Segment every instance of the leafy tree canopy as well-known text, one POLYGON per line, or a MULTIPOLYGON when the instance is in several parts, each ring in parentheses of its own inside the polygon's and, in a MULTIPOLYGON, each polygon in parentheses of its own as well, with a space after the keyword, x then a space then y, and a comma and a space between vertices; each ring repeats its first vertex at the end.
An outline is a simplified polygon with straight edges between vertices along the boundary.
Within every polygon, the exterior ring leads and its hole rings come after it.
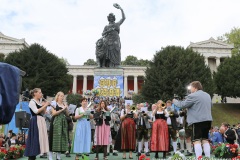
POLYGON ((4 62, 5 55, 2 53, 0 53, 0 62, 4 62))
POLYGON ((96 60, 95 62, 94 59, 88 59, 85 63, 84 61, 84 65, 89 66, 93 65, 96 66, 97 64, 96 60))
POLYGON ((68 94, 67 98, 66 99, 68 104, 73 104, 77 106, 80 106, 80 101, 82 97, 82 95, 80 94, 68 94))
POLYGON ((219 37, 218 36, 218 40, 220 40, 227 43, 232 44, 234 44, 234 49, 232 49, 232 53, 233 55, 236 54, 240 53, 240 28, 236 27, 234 27, 229 33, 225 33, 225 34, 219 37))
POLYGON ((138 58, 132 55, 130 55, 126 57, 124 61, 120 62, 123 64, 121 65, 125 65, 140 66, 148 66, 150 62, 149 60, 144 60, 142 59, 138 60, 138 58))
POLYGON ((160 98, 164 101, 173 99, 175 94, 181 97, 185 96, 187 92, 187 86, 193 81, 199 81, 203 84, 203 89, 211 95, 213 95, 214 90, 212 78, 210 68, 206 66, 204 61, 204 57, 196 52, 195 52, 190 48, 185 49, 181 47, 175 46, 168 46, 165 48, 163 48, 155 54, 153 60, 150 64, 146 71, 145 82, 141 90, 145 100, 151 103, 156 103, 160 98))
POLYGON ((29 89, 37 88, 41 88, 44 95, 50 96, 54 96, 58 91, 62 91, 66 94, 68 92, 71 84, 72 79, 70 75, 67 74, 68 70, 66 67, 66 63, 63 63, 63 60, 58 58, 58 57, 51 53, 42 46, 38 44, 33 44, 28 48, 24 48, 18 51, 12 52, 6 57, 5 62, 16 66, 27 73, 23 78, 22 90, 29 89))
POLYGON ((237 55, 233 55, 231 58, 227 58, 218 66, 217 71, 218 72, 214 73, 214 80, 216 87, 216 93, 224 97, 232 97, 237 98, 235 97, 240 97, 240 64, 240 54, 235 54, 237 55))

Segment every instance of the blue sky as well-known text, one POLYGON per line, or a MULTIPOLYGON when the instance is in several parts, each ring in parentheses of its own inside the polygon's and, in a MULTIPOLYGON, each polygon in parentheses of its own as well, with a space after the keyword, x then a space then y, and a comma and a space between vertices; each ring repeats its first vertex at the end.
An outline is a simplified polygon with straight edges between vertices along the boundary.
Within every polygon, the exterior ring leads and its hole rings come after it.
POLYGON ((174 45, 186 47, 192 42, 197 42, 209 39, 211 37, 215 38, 229 31, 234 27, 240 27, 240 8, 240 0, 152 0, 92 0, 4 0, 0 0, 0 32, 8 36, 18 38, 25 38, 28 44, 39 43, 58 56, 66 58, 71 65, 81 65, 89 58, 95 59, 95 43, 101 36, 104 26, 108 24, 107 15, 111 12, 115 14, 117 22, 121 17, 121 11, 113 7, 113 3, 119 3, 124 10, 126 15, 126 20, 121 26, 120 36, 122 45, 122 59, 129 55, 133 55, 139 58, 146 59, 152 59, 155 52, 168 45, 174 45))

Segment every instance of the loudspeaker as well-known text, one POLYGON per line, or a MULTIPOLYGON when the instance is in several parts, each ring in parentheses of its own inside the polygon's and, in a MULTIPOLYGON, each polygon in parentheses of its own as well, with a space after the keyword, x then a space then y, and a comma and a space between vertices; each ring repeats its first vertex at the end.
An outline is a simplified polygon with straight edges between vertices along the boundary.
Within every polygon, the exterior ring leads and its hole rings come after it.
POLYGON ((15 112, 15 121, 16 127, 21 129, 24 128, 29 128, 29 124, 31 116, 31 114, 30 114, 25 111, 17 111, 19 112, 15 112))

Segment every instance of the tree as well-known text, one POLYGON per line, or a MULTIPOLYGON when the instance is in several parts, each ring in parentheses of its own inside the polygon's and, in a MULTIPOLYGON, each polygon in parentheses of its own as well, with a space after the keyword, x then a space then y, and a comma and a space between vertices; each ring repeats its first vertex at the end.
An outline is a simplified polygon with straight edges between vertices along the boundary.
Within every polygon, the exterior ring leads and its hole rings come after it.
POLYGON ((97 64, 96 60, 95 62, 94 59, 88 59, 85 63, 84 61, 84 65, 91 66, 91 65, 96 66, 97 64))
POLYGON ((142 94, 133 94, 132 99, 135 104, 141 103, 145 102, 145 100, 142 94))
POLYGON ((80 105, 80 101, 82 97, 82 95, 80 94, 68 94, 67 98, 66 99, 68 104, 73 104, 79 106, 80 105))
POLYGON ((151 61, 142 59, 138 60, 138 58, 132 55, 130 55, 126 57, 124 61, 120 62, 123 64, 121 65, 125 65, 140 66, 148 66, 150 62, 151 61))
POLYGON ((227 58, 218 66, 217 71, 218 72, 214 73, 214 81, 216 85, 216 93, 222 96, 223 97, 232 97, 237 98, 235 97, 240 97, 240 58, 240 54, 235 54, 237 55, 233 55, 231 58, 227 58))
POLYGON ((6 56, 2 53, 0 53, 0 62, 4 62, 4 58, 6 56))
POLYGON ((125 58, 125 61, 122 62, 122 65, 134 65, 132 66, 138 65, 138 61, 137 57, 133 56, 134 55, 130 55, 125 58))
POLYGON ((140 59, 139 61, 138 59, 138 65, 141 66, 149 66, 150 62, 149 60, 140 59))
POLYGON ((16 66, 22 70, 26 72, 26 74, 23 78, 22 90, 28 89, 32 89, 37 87, 42 89, 43 94, 49 96, 54 96, 58 91, 62 91, 68 93, 72 80, 71 76, 67 74, 68 70, 65 63, 60 59, 56 56, 48 51, 42 46, 38 44, 33 44, 28 48, 24 48, 18 51, 12 52, 6 57, 5 62, 16 66))
POLYGON ((173 99, 175 94, 181 97, 185 97, 187 93, 187 86, 193 81, 200 81, 202 84, 205 91, 212 95, 213 95, 214 89, 210 68, 206 66, 204 61, 204 57, 196 52, 195 52, 190 48, 185 49, 181 47, 173 46, 169 46, 162 49, 154 55, 153 61, 150 62, 150 66, 146 69, 145 74, 146 74, 144 83, 141 90, 144 97, 147 101, 151 103, 155 103, 161 99, 164 101, 173 99))
POLYGON ((240 28, 236 27, 235 27, 228 33, 226 33, 222 36, 218 37, 218 40, 220 40, 227 43, 232 44, 234 44, 234 49, 232 49, 232 53, 233 55, 236 54, 240 53, 240 28))

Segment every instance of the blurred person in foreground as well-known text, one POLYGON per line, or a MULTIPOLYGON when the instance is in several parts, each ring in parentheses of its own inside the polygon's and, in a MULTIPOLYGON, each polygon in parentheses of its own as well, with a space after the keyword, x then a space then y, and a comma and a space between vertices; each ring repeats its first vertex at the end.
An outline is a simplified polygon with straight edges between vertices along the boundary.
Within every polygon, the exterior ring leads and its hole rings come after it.
POLYGON ((189 126, 192 125, 193 127, 193 135, 192 139, 196 156, 196 158, 201 158, 202 156, 202 150, 204 150, 205 156, 209 158, 210 158, 210 145, 208 139, 208 134, 211 127, 212 120, 212 116, 211 111, 212 105, 211 96, 207 93, 203 91, 203 87, 199 81, 194 81, 190 84, 190 88, 191 94, 188 95, 185 100, 181 101, 174 99, 173 100, 174 105, 175 105, 180 108, 186 108, 188 109, 187 116, 187 121, 189 126))

